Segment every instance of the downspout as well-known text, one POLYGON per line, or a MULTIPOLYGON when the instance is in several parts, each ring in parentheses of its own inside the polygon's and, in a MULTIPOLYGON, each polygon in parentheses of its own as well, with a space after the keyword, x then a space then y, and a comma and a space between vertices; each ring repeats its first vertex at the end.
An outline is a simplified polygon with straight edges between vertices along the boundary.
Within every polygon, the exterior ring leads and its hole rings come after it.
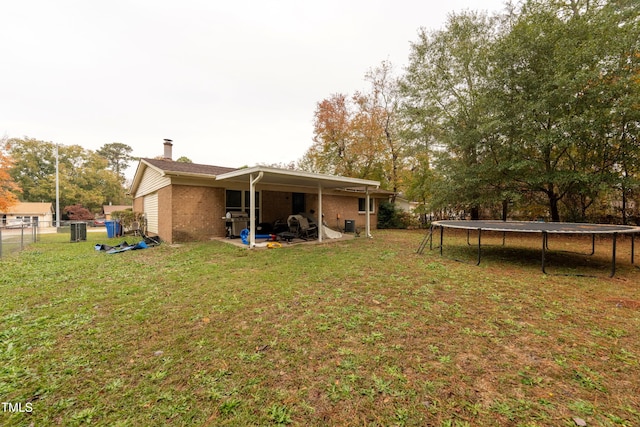
POLYGON ((256 228, 255 207, 255 185, 262 179, 264 174, 261 170, 257 176, 254 180, 254 175, 250 173, 250 234, 249 232, 250 239, 249 244, 249 248, 255 248, 255 232, 256 228))

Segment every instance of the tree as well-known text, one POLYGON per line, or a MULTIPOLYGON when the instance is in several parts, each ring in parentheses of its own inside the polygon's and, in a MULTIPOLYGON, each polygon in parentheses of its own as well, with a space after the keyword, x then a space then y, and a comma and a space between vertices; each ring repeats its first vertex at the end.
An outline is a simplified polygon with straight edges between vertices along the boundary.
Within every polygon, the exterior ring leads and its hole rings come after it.
POLYGON ((585 220, 591 208, 614 192, 622 198, 623 221, 626 210, 624 201, 639 188, 639 148, 638 144, 640 84, 640 3, 628 0, 593 1, 571 0, 527 0, 517 9, 510 5, 503 16, 496 17, 470 12, 450 16, 445 29, 429 33, 422 31, 418 42, 413 44, 407 72, 402 81, 404 135, 414 146, 412 168, 421 163, 416 160, 420 150, 433 149, 430 158, 442 183, 435 198, 442 207, 460 204, 471 209, 474 218, 480 205, 493 206, 502 205, 503 218, 507 218, 507 207, 514 203, 519 210, 534 212, 538 204, 545 203, 552 220, 585 220))
POLYGON ((5 212, 18 201, 15 193, 20 191, 19 187, 10 176, 9 171, 12 165, 12 160, 6 153, 9 146, 5 138, 0 141, 0 212, 5 212))
POLYGON ((75 205, 67 206, 63 208, 63 214, 70 220, 94 220, 94 215, 88 209, 84 207, 80 204, 75 205))
POLYGON ((366 74, 366 79, 371 85, 371 93, 364 97, 369 99, 362 111, 369 113, 375 122, 374 131, 382 136, 383 148, 382 152, 385 156, 385 163, 384 167, 391 190, 395 193, 400 192, 404 153, 404 141, 401 137, 402 129, 399 109, 401 103, 398 80, 393 76, 393 65, 388 61, 383 61, 380 66, 373 69, 366 74))
POLYGON ((18 139, 14 138, 9 140, 10 146, 10 153, 14 160, 10 173, 15 182, 22 188, 22 200, 29 202, 40 202, 46 200, 55 200, 55 186, 53 193, 47 188, 50 184, 55 182, 55 144, 41 141, 30 138, 18 139))
POLYGON ((612 66, 600 80, 615 96, 608 98, 614 101, 606 116, 610 121, 610 126, 606 127, 608 134, 615 142, 619 154, 613 169, 613 186, 616 195, 615 199, 620 201, 620 212, 622 221, 625 225, 628 221, 629 199, 638 194, 640 186, 640 4, 632 1, 612 1, 605 5, 600 15, 604 23, 600 26, 606 31, 603 35, 608 42, 609 62, 612 66))
POLYGON ((599 2, 529 0, 518 14, 512 17, 508 30, 494 47, 492 85, 488 100, 493 99, 498 133, 511 154, 511 171, 522 191, 532 194, 543 194, 547 200, 551 219, 559 222, 561 204, 579 206, 572 215, 582 220, 586 215, 586 210, 602 192, 610 188, 616 166, 629 155, 622 152, 619 137, 620 122, 617 117, 631 111, 628 107, 621 109, 621 103, 629 91, 618 88, 620 65, 626 62, 631 52, 637 52, 637 38, 622 36, 630 27, 622 22, 614 2, 603 7, 599 2))
POLYGON ((419 41, 412 45, 408 68, 400 88, 404 97, 403 111, 409 134, 420 138, 422 144, 435 144, 446 149, 434 151, 441 177, 448 183, 441 190, 447 192, 441 200, 446 205, 461 203, 471 209, 472 218, 478 218, 480 203, 497 198, 486 184, 491 181, 485 170, 481 173, 483 160, 486 154, 485 144, 488 138, 487 127, 491 117, 486 114, 484 91, 491 65, 488 61, 488 54, 494 35, 494 19, 476 11, 450 15, 443 30, 431 32, 422 29, 419 35, 419 41))
POLYGON ((425 148, 412 157, 412 165, 410 171, 410 178, 406 180, 408 184, 406 191, 406 197, 419 203, 414 212, 420 215, 422 225, 428 223, 428 216, 439 204, 433 203, 435 194, 437 194, 438 185, 441 181, 437 173, 430 165, 428 152, 425 148))
POLYGON ((351 96, 344 94, 336 94, 318 103, 314 116, 314 142, 297 165, 302 169, 314 172, 336 174, 381 181, 383 187, 388 187, 398 192, 401 182, 402 154, 398 115, 399 95, 396 81, 392 74, 392 65, 388 62, 384 62, 379 66, 369 71, 364 78, 371 84, 371 91, 356 92, 351 96))
POLYGON ((187 163, 193 163, 193 161, 187 157, 185 156, 180 156, 176 161, 176 162, 187 163))
POLYGON ((353 138, 351 126, 352 118, 354 114, 346 94, 334 94, 329 98, 318 102, 314 114, 314 131, 313 144, 307 151, 299 163, 302 168, 313 172, 333 174, 339 174, 350 176, 354 175, 354 167, 355 159, 351 151, 352 146, 351 142, 353 138))
POLYGON ((107 159, 109 166, 116 174, 124 179, 124 172, 129 166, 129 162, 136 159, 135 157, 131 156, 132 148, 125 144, 117 142, 107 144, 103 145, 100 149, 95 152, 106 159, 107 159))
MULTIPOLYGON (((115 172, 108 169, 108 161, 91 150, 87 150, 77 145, 68 146, 58 145, 60 203, 62 207, 81 203, 90 210, 97 210, 104 204, 111 202, 118 204, 123 203, 126 199, 125 190, 122 186, 122 179, 115 172)), ((29 138, 23 139, 11 139, 11 154, 14 160, 10 173, 15 182, 23 189, 23 200, 36 202, 55 200, 56 162, 55 158, 56 144, 29 138)))

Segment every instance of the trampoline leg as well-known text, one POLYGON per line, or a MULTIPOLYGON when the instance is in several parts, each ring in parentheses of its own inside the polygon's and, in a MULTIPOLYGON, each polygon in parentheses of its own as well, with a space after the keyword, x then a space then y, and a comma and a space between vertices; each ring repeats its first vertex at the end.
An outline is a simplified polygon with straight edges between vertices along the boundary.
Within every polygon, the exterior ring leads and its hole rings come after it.
POLYGON ((542 249, 541 268, 543 273, 546 274, 545 267, 545 253, 547 246, 547 234, 546 232, 542 232, 542 249))
POLYGON ((590 255, 594 255, 595 251, 595 234, 592 234, 592 253, 591 251, 590 255))
POLYGON ((631 234, 631 264, 634 264, 634 240, 635 234, 631 234))
POLYGON ((443 249, 443 233, 444 227, 440 227, 440 254, 442 257, 443 249))
POLYGON ((430 228, 430 250, 434 249, 433 248, 433 225, 431 225, 430 228))
POLYGON ((616 245, 617 233, 613 233, 612 242, 612 259, 611 272, 610 277, 612 277, 615 275, 616 267, 616 245))
POLYGON ((482 230, 480 227, 478 230, 478 255, 477 262, 476 266, 479 266, 481 261, 481 236, 482 230))
POLYGON ((506 232, 503 232, 502 246, 505 246, 506 234, 506 232))
POLYGON ((471 246, 470 241, 470 230, 467 230, 467 245, 470 246, 471 246))

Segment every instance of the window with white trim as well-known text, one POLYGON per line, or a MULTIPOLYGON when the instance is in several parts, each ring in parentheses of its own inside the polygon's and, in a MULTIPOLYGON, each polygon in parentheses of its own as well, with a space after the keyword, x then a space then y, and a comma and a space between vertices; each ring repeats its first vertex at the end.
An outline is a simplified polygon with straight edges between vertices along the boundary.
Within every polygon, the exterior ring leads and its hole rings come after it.
MULTIPOLYGON (((225 212, 234 211, 243 211, 249 213, 250 205, 250 192, 241 190, 226 190, 225 212)), ((255 202, 256 206, 255 211, 255 216, 256 220, 260 220, 260 192, 255 192, 255 202)))
MULTIPOLYGON (((366 198, 359 198, 358 201, 358 211, 363 214, 366 213, 366 198)), ((375 205, 374 200, 373 198, 369 198, 369 211, 370 213, 374 213, 374 209, 375 205)))

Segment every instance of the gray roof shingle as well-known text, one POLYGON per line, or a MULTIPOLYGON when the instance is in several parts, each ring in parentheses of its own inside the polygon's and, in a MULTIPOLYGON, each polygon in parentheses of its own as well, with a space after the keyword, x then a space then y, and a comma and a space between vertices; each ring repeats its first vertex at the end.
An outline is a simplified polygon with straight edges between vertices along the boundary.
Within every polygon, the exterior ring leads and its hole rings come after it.
POLYGON ((198 164, 194 163, 179 162, 163 159, 157 159, 143 158, 142 160, 159 169, 168 173, 183 173, 215 176, 236 170, 236 168, 231 168, 218 166, 198 164))

